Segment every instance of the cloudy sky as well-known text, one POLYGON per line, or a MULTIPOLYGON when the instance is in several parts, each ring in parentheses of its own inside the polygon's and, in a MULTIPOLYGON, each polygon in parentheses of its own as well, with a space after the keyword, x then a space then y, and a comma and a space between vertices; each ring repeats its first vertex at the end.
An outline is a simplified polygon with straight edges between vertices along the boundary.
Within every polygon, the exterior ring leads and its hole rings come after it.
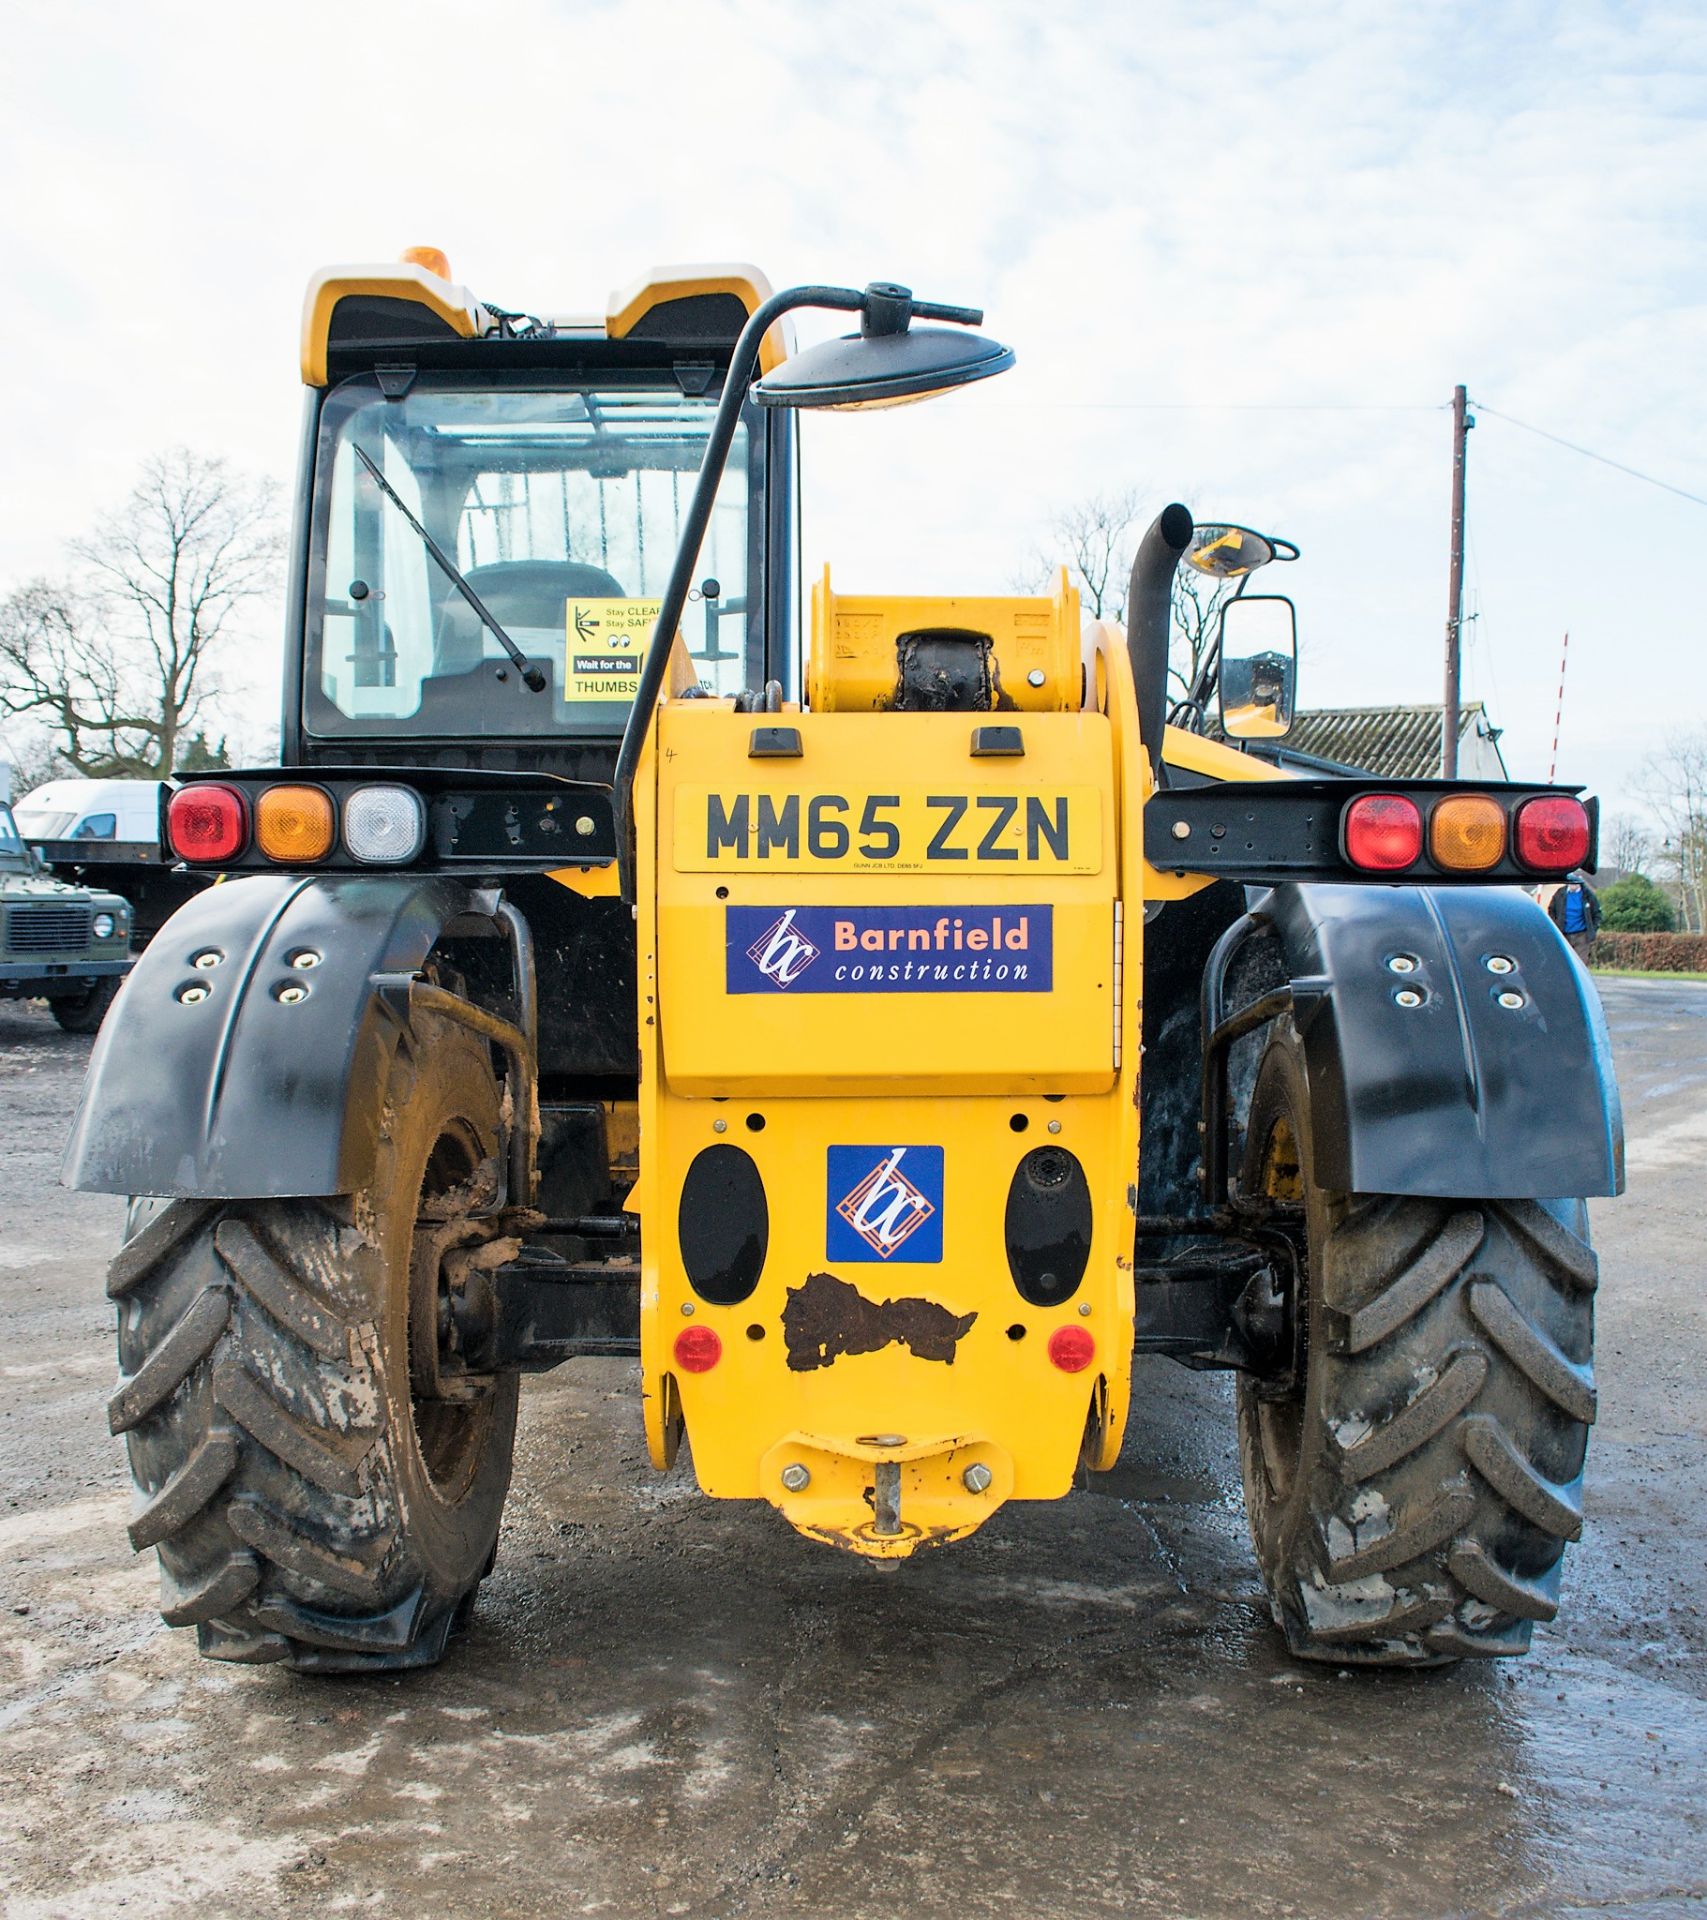
MULTIPOLYGON (((1275 528, 1305 549, 1285 581, 1300 606, 1307 704, 1438 700, 1445 600, 1451 387, 1463 380, 1475 400, 1707 498, 1707 8, 1697 5, 1064 0, 1022 7, 1007 0, 671 0, 225 4, 12 3, 0 89, 3 256, 0 589, 59 563, 61 543, 122 495, 148 453, 178 441, 288 480, 294 456, 300 292, 312 268, 436 243, 476 293, 506 307, 587 312, 654 261, 753 259, 775 280, 901 278, 926 295, 979 304, 1020 359, 1014 375, 927 408, 809 423, 807 556, 850 590, 1007 590, 1055 507, 1105 487, 1275 528)), ((1656 727, 1707 723, 1707 624, 1699 583, 1707 510, 1484 414, 1470 440, 1467 697, 1488 700, 1516 774, 1546 775, 1563 632, 1572 634, 1559 774, 1594 783, 1617 809, 1656 727)), ((264 716, 276 673, 273 623, 257 620, 242 671, 264 716)))

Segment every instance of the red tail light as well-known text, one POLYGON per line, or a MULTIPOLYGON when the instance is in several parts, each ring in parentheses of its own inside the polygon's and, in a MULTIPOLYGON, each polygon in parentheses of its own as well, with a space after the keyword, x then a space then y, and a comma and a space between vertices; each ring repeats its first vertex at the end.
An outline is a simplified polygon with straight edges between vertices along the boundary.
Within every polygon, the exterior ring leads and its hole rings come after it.
POLYGON ((248 838, 247 808, 240 792, 218 784, 199 784, 181 789, 173 795, 168 807, 167 830, 172 851, 185 862, 210 863, 228 861, 242 851, 248 838))
POLYGON ((1343 817, 1343 837, 1345 856, 1351 864, 1365 871, 1396 872, 1411 866, 1421 857, 1423 834, 1422 816, 1415 803, 1402 795, 1363 795, 1349 804, 1343 817))
POLYGON ((685 1328, 677 1335, 674 1345, 675 1362, 685 1371, 691 1373, 704 1373, 714 1367, 721 1358, 722 1342, 717 1332, 709 1326, 698 1325, 685 1328))
POLYGON ((1080 1372, 1090 1365, 1095 1355, 1095 1341, 1087 1329, 1071 1324, 1056 1329, 1051 1335, 1047 1344, 1048 1359, 1060 1370, 1070 1373, 1080 1372))
POLYGON ((1587 810, 1579 800, 1562 796, 1544 796, 1524 802, 1515 816, 1514 847, 1519 862, 1529 870, 1539 872, 1567 872, 1583 864, 1590 850, 1591 828, 1587 810))

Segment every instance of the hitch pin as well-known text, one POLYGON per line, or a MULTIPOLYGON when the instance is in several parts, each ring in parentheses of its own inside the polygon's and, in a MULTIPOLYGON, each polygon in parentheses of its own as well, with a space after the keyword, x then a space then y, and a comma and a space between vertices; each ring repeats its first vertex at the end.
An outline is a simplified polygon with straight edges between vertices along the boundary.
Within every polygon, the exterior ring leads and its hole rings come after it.
POLYGON ((900 1506, 901 1494, 901 1469, 899 1461, 879 1461, 875 1468, 873 1533, 882 1536, 895 1536, 901 1532, 900 1506))

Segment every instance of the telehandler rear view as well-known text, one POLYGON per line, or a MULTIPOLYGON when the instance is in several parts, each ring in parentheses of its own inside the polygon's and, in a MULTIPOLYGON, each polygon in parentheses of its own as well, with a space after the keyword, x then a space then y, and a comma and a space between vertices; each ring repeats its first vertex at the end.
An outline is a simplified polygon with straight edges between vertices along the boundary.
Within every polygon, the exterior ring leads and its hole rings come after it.
POLYGON ((66 1163, 71 1185, 136 1196, 112 1275, 122 1375, 110 1409, 135 1475, 134 1545, 159 1551, 164 1613, 211 1657, 336 1672, 434 1662, 493 1564, 522 1374, 582 1356, 637 1354, 652 1461, 667 1468, 684 1438, 707 1494, 765 1501, 810 1539, 889 1561, 969 1535, 1008 1501, 1054 1499, 1115 1461, 1130 1416, 1134 1351, 1236 1370, 1247 1509, 1277 1623, 1298 1656, 1395 1666, 1519 1652, 1558 1605, 1561 1553, 1580 1530, 1596 1268, 1582 1202, 1622 1186, 1622 1126, 1594 989, 1524 885, 1594 862, 1595 811, 1570 788, 1287 776, 1249 750, 1290 725, 1295 651, 1291 601, 1241 589, 1286 543, 1167 507, 1136 554, 1127 631, 1082 619, 1066 574, 1048 597, 849 598, 819 578, 799 636, 795 427, 800 408, 882 406, 985 378, 1012 363, 970 313, 885 285, 772 292, 747 268, 661 273, 589 322, 537 320, 482 306, 430 258, 318 275, 304 319, 305 416, 280 769, 180 777, 162 817, 170 856, 225 881, 188 900, 139 960, 100 1036, 66 1163), (1170 591, 1181 561, 1241 582, 1204 675, 1165 724, 1170 591), (808 307, 855 316, 850 335, 796 354, 787 316, 808 307))

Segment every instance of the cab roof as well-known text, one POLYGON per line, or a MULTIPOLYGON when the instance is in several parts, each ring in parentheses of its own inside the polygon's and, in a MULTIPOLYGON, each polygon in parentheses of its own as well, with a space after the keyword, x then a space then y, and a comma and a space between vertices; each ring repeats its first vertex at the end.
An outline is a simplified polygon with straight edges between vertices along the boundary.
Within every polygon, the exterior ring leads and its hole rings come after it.
MULTIPOLYGON (((726 357, 746 320, 773 290, 760 270, 740 263, 660 267, 610 296, 603 316, 540 320, 479 301, 470 289, 451 280, 446 274, 408 258, 396 264, 337 266, 321 269, 309 280, 303 312, 301 367, 304 384, 319 388, 384 356, 434 354, 467 343, 522 341, 539 350, 553 343, 628 342, 664 350, 726 357)), ((761 370, 773 370, 793 348, 785 321, 769 329, 760 350, 761 370)))

